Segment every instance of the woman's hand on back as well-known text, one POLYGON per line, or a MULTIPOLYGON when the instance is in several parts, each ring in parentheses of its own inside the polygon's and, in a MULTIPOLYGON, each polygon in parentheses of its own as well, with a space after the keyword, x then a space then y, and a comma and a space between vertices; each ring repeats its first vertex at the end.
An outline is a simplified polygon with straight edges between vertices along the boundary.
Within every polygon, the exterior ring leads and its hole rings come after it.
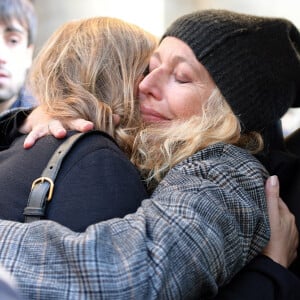
POLYGON ((39 106, 28 116, 24 123, 19 130, 21 133, 28 134, 24 142, 24 148, 27 149, 33 146, 37 140, 44 136, 51 134, 57 138, 61 138, 65 137, 68 129, 72 130, 76 130, 80 132, 85 132, 93 129, 93 123, 89 121, 82 119, 78 119, 70 120, 66 122, 62 123, 62 122, 49 116, 45 110, 40 106, 39 106))
POLYGON ((286 205, 282 200, 279 195, 279 184, 277 176, 271 176, 267 181, 265 186, 271 230, 271 234, 270 241, 264 249, 262 253, 281 265, 287 267, 294 261, 297 256, 297 251, 299 240, 299 234, 296 226, 295 219, 294 215, 291 213, 286 205))

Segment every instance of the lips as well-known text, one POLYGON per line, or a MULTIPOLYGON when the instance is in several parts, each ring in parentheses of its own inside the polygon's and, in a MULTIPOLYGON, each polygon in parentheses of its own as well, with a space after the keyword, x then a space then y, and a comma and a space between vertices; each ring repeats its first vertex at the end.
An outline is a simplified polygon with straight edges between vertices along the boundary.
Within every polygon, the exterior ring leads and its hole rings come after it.
POLYGON ((0 78, 8 78, 8 76, 2 73, 0 73, 0 78))
POLYGON ((7 85, 10 81, 10 77, 4 74, 0 73, 0 86, 2 87, 7 85))
POLYGON ((9 76, 9 72, 8 72, 4 69, 1 68, 0 71, 0 77, 3 78, 8 78, 9 76))
POLYGON ((146 107, 142 105, 141 104, 140 109, 141 115, 144 122, 151 123, 157 122, 168 121, 169 119, 163 116, 159 113, 151 108, 146 107))
POLYGON ((0 83, 3 84, 7 83, 9 81, 10 77, 10 75, 6 70, 0 69, 0 83))

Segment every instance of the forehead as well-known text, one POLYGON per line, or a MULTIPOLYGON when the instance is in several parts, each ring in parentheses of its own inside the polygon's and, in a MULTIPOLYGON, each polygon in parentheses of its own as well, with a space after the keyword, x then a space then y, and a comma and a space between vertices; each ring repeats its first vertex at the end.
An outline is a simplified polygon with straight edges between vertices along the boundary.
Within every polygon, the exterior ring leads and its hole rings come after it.
POLYGON ((185 64, 189 66, 193 71, 198 72, 199 70, 200 63, 197 59, 193 51, 186 43, 179 39, 174 37, 167 37, 162 40, 160 44, 154 53, 153 53, 152 57, 169 64, 173 66, 180 64, 185 64))
POLYGON ((193 51, 192 50, 186 43, 179 39, 174 37, 167 37, 162 40, 160 44, 154 53, 154 56, 159 56, 164 57, 170 60, 174 60, 177 62, 183 62, 198 63, 198 61, 195 56, 193 51))

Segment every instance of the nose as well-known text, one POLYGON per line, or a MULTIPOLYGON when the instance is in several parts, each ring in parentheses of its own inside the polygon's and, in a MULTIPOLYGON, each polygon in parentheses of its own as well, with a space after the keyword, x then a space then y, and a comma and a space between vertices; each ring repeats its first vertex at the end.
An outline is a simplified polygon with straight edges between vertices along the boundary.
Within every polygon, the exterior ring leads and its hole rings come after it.
POLYGON ((140 95, 149 96, 157 100, 161 100, 162 96, 164 80, 162 71, 158 68, 153 70, 143 78, 139 85, 139 93, 140 95))

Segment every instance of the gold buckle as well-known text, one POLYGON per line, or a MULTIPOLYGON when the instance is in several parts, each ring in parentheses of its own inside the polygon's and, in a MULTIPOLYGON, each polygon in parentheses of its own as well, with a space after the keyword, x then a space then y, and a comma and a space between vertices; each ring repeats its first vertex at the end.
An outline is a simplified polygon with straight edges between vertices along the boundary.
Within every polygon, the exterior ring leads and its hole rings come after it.
POLYGON ((50 201, 52 197, 54 188, 54 184, 52 180, 48 177, 40 177, 33 181, 31 189, 32 190, 35 186, 36 185, 40 183, 42 183, 46 181, 50 184, 49 190, 48 193, 47 201, 50 201))

